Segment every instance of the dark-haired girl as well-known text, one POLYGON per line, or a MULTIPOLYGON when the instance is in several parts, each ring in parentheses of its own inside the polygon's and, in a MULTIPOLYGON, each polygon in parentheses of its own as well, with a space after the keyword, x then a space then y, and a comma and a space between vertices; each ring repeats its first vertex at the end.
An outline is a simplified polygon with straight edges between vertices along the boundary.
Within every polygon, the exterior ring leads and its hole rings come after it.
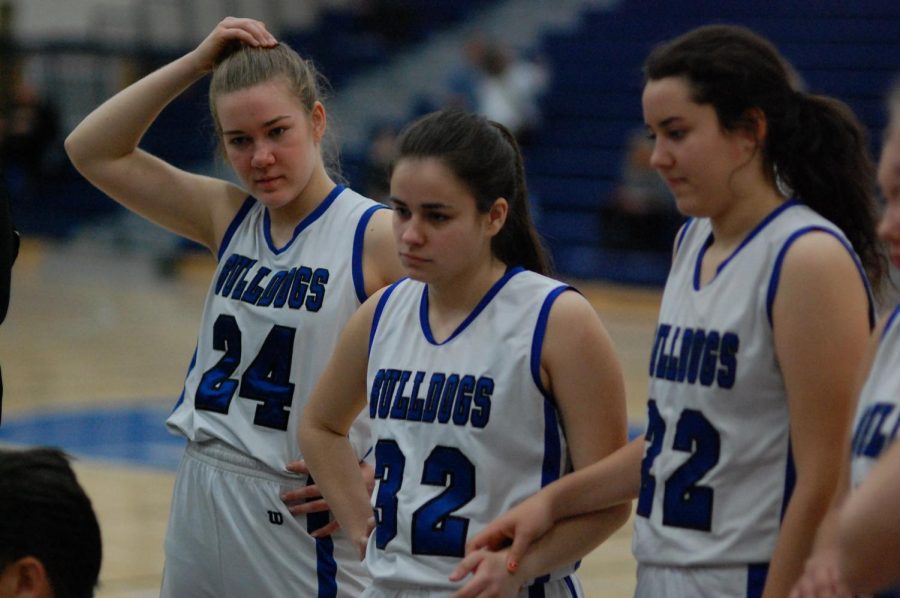
POLYGON ((342 527, 358 541, 374 581, 364 596, 451 596, 582 596, 580 585, 573 573, 576 561, 623 523, 628 509, 623 505, 566 521, 540 541, 511 575, 506 571, 506 554, 480 551, 475 575, 466 586, 448 578, 465 554, 466 541, 486 523, 573 468, 579 470, 620 448, 625 442, 625 414, 622 372, 611 342, 590 303, 570 287, 546 276, 547 262, 529 216, 521 153, 508 130, 479 116, 450 111, 431 114, 410 125, 400 137, 390 182, 396 244, 409 277, 373 296, 350 321, 301 421, 300 443, 310 468, 342 527), (357 473, 342 470, 356 459, 346 435, 356 416, 364 409, 373 426, 377 486, 371 502, 357 473))
POLYGON ((655 144, 651 162, 674 194, 678 209, 689 218, 677 237, 649 365, 650 382, 646 435, 580 475, 567 478, 491 525, 472 546, 493 545, 512 536, 512 561, 554 520, 638 498, 633 548, 638 563, 637 596, 785 596, 798 576, 838 482, 853 405, 854 382, 874 316, 868 280, 879 283, 885 266, 876 241, 872 166, 861 129, 849 109, 835 100, 798 91, 793 71, 770 43, 743 27, 717 25, 698 28, 656 48, 645 61, 644 121, 655 144))

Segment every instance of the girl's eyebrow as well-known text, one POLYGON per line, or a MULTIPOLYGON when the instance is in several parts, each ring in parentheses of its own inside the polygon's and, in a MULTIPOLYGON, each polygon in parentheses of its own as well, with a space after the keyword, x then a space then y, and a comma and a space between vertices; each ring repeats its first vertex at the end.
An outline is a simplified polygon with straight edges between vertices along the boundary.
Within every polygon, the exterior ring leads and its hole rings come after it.
MULTIPOLYGON (((425 203, 421 204, 421 208, 434 210, 435 209, 450 209, 452 206, 438 202, 432 202, 430 203, 425 203)), ((405 207, 407 207, 406 203, 399 199, 391 195, 388 199, 389 202, 405 207)))
MULTIPOLYGON (((263 127, 268 127, 273 125, 283 119, 290 118, 290 115, 279 115, 263 123, 263 127)), ((223 135, 231 135, 242 134, 243 130, 237 129, 231 130, 225 131, 224 130, 223 135)))
MULTIPOLYGON (((666 127, 671 125, 681 120, 683 118, 679 116, 672 116, 664 119, 657 124, 658 127, 666 127)), ((647 123, 645 126, 649 129, 652 125, 647 123)))

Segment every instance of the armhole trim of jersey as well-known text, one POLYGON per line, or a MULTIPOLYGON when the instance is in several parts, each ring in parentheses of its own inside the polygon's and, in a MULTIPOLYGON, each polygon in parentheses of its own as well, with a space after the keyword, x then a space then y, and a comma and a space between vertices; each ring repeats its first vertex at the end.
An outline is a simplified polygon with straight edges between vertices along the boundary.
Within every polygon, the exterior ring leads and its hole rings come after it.
POLYGON ((564 292, 568 290, 576 290, 568 285, 563 285, 553 289, 545 298, 540 310, 535 326, 532 342, 531 350, 530 367, 533 380, 538 389, 549 402, 556 404, 549 390, 545 388, 541 380, 540 372, 540 368, 543 344, 550 312, 553 304, 558 297, 564 292))
POLYGON ((885 324, 884 328, 881 335, 882 341, 886 335, 893 325, 897 317, 900 312, 900 303, 893 308, 893 309, 885 324))
POLYGON ((383 209, 388 209, 386 205, 375 205, 370 207, 363 213, 358 222, 353 241, 351 270, 353 282, 357 297, 362 304, 368 297, 365 290, 365 284, 363 268, 363 254, 365 234, 366 228, 371 217, 376 211, 383 209))
POLYGON ((869 324, 870 330, 874 329, 875 321, 874 296, 865 271, 858 257, 849 242, 834 230, 821 226, 814 225, 799 229, 790 235, 779 251, 774 264, 767 291, 766 308, 767 318, 771 328, 773 326, 772 315, 774 302, 777 291, 784 259, 788 250, 797 239, 810 232, 822 232, 832 235, 847 251, 857 268, 867 295, 869 324))
POLYGON ((374 312, 372 324, 370 332, 368 347, 368 354, 371 354, 371 350, 378 325, 382 314, 388 299, 400 283, 404 282, 408 278, 403 278, 388 286, 380 298, 374 312))
POLYGON ((677 254, 681 247, 683 241, 686 235, 688 230, 695 221, 695 218, 688 218, 682 226, 678 234, 677 240, 675 245, 675 249, 674 253, 677 254))
POLYGON ((228 226, 219 246, 217 257, 217 261, 221 260, 237 229, 244 220, 256 201, 252 196, 248 196, 228 226))
POLYGON ((172 409, 170 413, 174 413, 183 402, 185 398, 185 394, 187 386, 187 380, 195 366, 197 359, 198 347, 199 346, 195 345, 195 349, 192 356, 187 372, 185 376, 185 380, 179 397, 172 409))
POLYGON ((792 442, 788 439, 786 454, 784 485, 784 491, 779 519, 782 522, 785 515, 796 484, 796 468, 793 455, 792 442))

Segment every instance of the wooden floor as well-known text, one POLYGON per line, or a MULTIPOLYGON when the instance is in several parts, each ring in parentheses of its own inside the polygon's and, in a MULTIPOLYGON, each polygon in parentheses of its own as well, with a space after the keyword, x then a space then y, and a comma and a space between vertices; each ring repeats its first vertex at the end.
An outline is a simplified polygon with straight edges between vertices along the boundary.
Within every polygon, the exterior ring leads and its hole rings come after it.
MULTIPOLYGON (((61 243, 26 241, 13 272, 12 301, 8 318, 0 330, 0 355, 4 384, 4 421, 17 421, 45 413, 148 402, 169 406, 176 400, 196 341, 197 326, 212 267, 212 258, 189 259, 178 268, 175 276, 161 277, 149 255, 88 241, 61 243)), ((162 543, 174 476, 169 470, 82 458, 75 464, 78 475, 94 503, 101 524, 105 552, 99 598, 157 596, 163 560, 162 543)), ((658 291, 576 283, 595 305, 618 347, 626 374, 630 420, 641 422, 646 386, 646 366, 659 299, 658 291)), ((630 524, 584 560, 580 574, 589 597, 612 598, 630 596, 633 590, 635 565, 630 553, 630 524)), ((56 444, 51 434, 40 442, 56 444)))

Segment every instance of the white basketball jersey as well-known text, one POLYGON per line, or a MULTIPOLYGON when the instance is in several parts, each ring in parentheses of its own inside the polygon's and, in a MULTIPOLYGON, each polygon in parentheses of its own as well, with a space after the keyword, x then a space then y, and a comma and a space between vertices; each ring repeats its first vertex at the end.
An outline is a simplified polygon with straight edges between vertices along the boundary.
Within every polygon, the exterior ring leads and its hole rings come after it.
POLYGON ((897 318, 900 313, 900 305, 897 305, 889 316, 881 336, 877 352, 867 379, 860 394, 852 443, 851 480, 854 487, 858 486, 865 478, 881 454, 888 449, 900 430, 900 323, 897 318))
MULTIPOLYGON (((371 338, 367 382, 375 450, 377 487, 372 499, 378 525, 369 540, 366 563, 378 587, 418 588, 443 595, 462 585, 450 583, 447 578, 464 555, 465 542, 488 523, 565 472, 567 465, 567 447, 553 398, 540 383, 540 358, 548 314, 555 298, 570 286, 518 267, 507 271, 451 336, 439 344, 432 336, 428 320, 427 285, 405 278, 386 291, 375 313, 371 338)), ((553 573, 553 580, 573 572, 572 566, 553 573)))
MULTIPOLYGON (((269 214, 264 205, 249 197, 235 217, 221 244, 216 271, 207 297, 197 345, 182 394, 166 425, 194 442, 216 438, 283 474, 286 462, 301 458, 295 431, 305 403, 331 355, 343 326, 365 298, 362 271, 362 251, 365 229, 371 214, 383 206, 339 185, 296 228, 291 242, 279 249, 271 241, 269 214)), ((360 458, 370 446, 365 424, 353 437, 360 458)))
POLYGON ((860 268, 860 280, 846 283, 868 286, 862 269, 847 239, 834 225, 797 201, 787 201, 766 217, 719 267, 713 279, 700 288, 700 272, 703 256, 713 239, 708 219, 689 220, 682 232, 664 292, 649 368, 650 378, 645 450, 632 551, 641 563, 671 566, 738 565, 769 562, 793 483, 787 395, 774 347, 772 313, 784 257, 794 240, 812 231, 826 231, 844 244, 860 268))

